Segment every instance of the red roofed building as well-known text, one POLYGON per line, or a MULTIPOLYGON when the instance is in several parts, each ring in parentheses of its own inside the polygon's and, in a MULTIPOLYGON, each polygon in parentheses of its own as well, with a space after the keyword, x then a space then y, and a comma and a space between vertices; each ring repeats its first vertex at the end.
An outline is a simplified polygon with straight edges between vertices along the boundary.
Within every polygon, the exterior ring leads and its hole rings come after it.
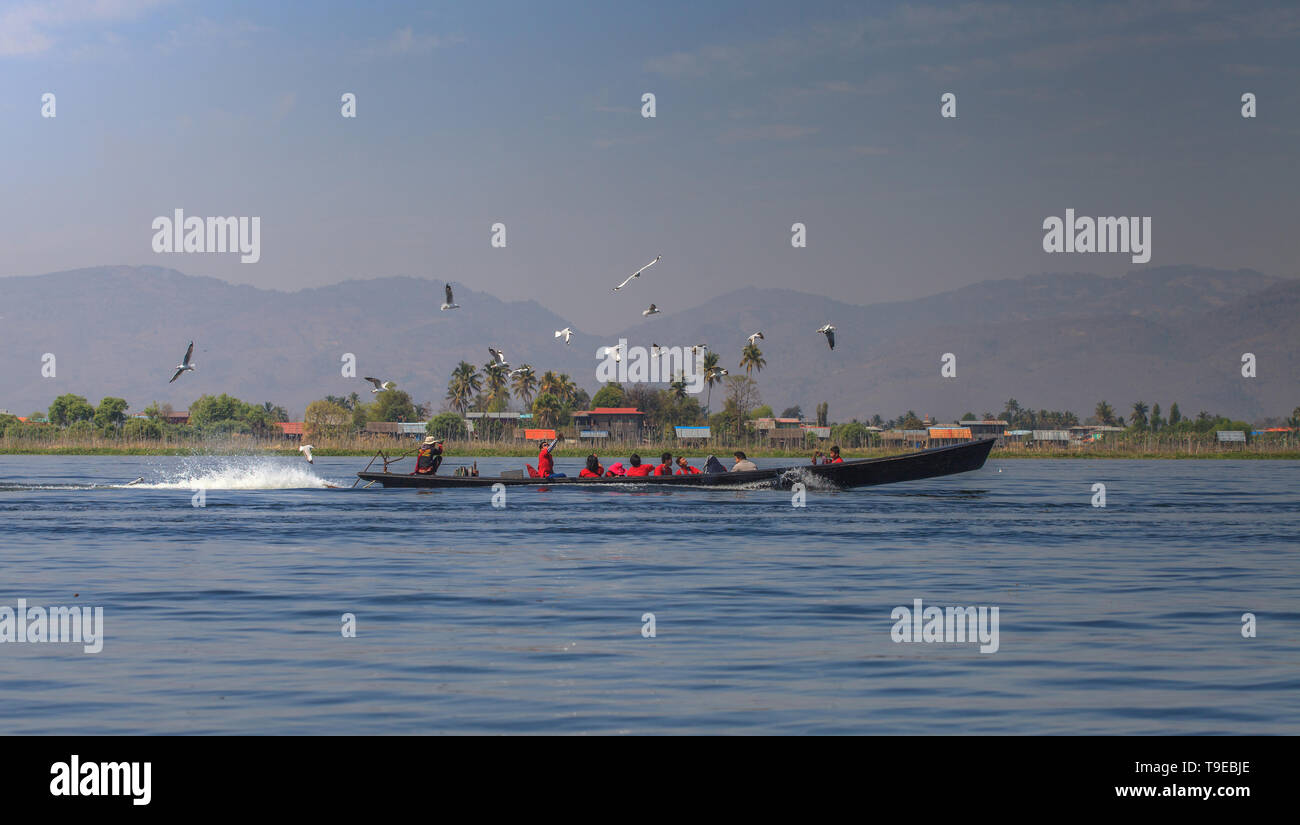
POLYGON ((287 438, 292 438, 301 439, 304 434, 304 422, 280 422, 276 424, 281 430, 283 436, 287 438))
POLYGON ((634 407, 626 408, 598 407, 588 411, 577 411, 572 414, 574 423, 578 428, 580 438, 609 438, 620 441, 635 442, 641 439, 644 417, 644 413, 634 407))

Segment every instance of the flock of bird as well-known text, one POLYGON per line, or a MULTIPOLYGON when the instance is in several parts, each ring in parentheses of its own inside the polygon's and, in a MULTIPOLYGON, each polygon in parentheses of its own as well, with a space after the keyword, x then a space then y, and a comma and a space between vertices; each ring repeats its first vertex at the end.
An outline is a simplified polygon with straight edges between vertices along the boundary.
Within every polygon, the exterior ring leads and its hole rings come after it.
MULTIPOLYGON (((503 351, 489 345, 488 350, 492 360, 491 369, 508 369, 510 377, 531 371, 528 366, 512 369, 503 351)), ((191 340, 181 363, 175 367, 175 372, 168 383, 173 383, 185 372, 194 370, 196 365, 191 361, 195 343, 191 340)), ((641 277, 642 273, 661 260, 662 255, 658 255, 654 260, 634 272, 611 290, 617 293, 641 277)), ((373 384, 372 395, 397 388, 395 382, 368 376, 363 379, 373 384)), ((447 283, 444 288, 444 301, 440 307, 441 311, 459 309, 460 305, 455 303, 452 284, 447 283)), ((825 335, 829 347, 832 351, 835 345, 834 326, 828 322, 816 332, 825 335)), ((621 344, 602 348, 601 354, 612 357, 616 362, 621 362, 623 356, 621 344)), ((565 345, 569 344, 574 333, 570 327, 555 331, 555 338, 563 338, 565 345)), ((725 368, 715 367, 705 376, 710 380, 715 380, 730 374, 725 368)), ((707 345, 697 344, 688 349, 693 356, 701 356, 709 349, 707 345)), ((299 446, 308 463, 313 463, 312 444, 299 446)), ((651 344, 651 357, 658 358, 667 350, 656 343, 651 344)), ((746 338, 751 346, 758 340, 765 340, 763 332, 759 330, 746 338)), ((662 312, 654 302, 641 315, 648 317, 662 312)))

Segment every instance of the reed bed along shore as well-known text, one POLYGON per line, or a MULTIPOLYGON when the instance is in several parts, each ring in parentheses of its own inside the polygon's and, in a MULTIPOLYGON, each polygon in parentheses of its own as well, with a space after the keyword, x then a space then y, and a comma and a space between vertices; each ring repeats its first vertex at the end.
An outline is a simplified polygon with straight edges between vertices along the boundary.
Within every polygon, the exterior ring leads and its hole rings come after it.
MULTIPOLYGON (((1013 444, 992 451, 992 459, 1094 458, 1135 459, 1300 459, 1300 440, 1295 436, 1261 438, 1246 444, 1224 445, 1203 437, 1163 437, 1158 434, 1132 434, 1063 447, 1013 444)), ((298 456, 299 441, 282 438, 262 438, 240 435, 203 439, 126 440, 61 434, 54 438, 38 440, 0 438, 0 455, 247 455, 298 456)), ((813 449, 783 449, 760 444, 684 443, 605 443, 597 445, 567 440, 556 449, 558 457, 581 458, 594 451, 603 458, 618 459, 637 453, 648 460, 667 452, 692 458, 713 454, 728 458, 736 450, 743 450, 749 457, 809 460, 813 449)), ((416 450, 418 439, 358 434, 331 438, 309 438, 316 456, 372 456, 381 450, 391 458, 416 450)), ((456 440, 445 443, 445 462, 454 464, 458 458, 501 457, 536 457, 537 445, 528 442, 508 441, 491 442, 456 440)), ((844 458, 881 457, 915 451, 916 447, 852 446, 840 445, 844 458)))

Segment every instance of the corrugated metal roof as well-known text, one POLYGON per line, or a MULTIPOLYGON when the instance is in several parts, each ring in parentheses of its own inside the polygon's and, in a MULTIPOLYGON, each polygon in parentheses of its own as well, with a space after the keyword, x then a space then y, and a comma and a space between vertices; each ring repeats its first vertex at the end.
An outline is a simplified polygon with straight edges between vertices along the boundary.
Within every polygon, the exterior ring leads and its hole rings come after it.
POLYGON ((1246 442, 1246 436, 1244 431, 1216 431, 1217 439, 1220 442, 1246 442))
POLYGON ((676 426, 675 433, 678 438, 707 438, 711 437, 711 428, 708 426, 676 426))
POLYGON ((1032 430, 1032 437, 1034 440, 1051 441, 1069 441, 1069 430, 1032 430))
POLYGON ((930 438, 943 439, 969 439, 973 438, 970 428, 962 427, 964 428, 929 428, 929 434, 930 438))

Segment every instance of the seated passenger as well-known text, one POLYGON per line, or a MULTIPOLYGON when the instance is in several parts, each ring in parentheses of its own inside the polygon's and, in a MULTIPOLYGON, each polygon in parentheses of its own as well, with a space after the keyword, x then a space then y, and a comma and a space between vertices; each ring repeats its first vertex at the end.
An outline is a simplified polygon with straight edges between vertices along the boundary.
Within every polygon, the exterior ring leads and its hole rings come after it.
POLYGON ((723 473, 727 472, 725 467, 714 454, 707 457, 704 473, 723 473))
POLYGON ((558 443, 559 439, 558 437, 549 443, 543 442, 539 451, 537 472, 540 478, 564 478, 565 474, 554 472, 554 461, 552 453, 558 443))
POLYGON ((630 465, 626 470, 626 476, 631 477, 642 477, 650 475, 654 469, 650 465, 642 464, 640 456, 634 453, 630 457, 629 461, 630 465))
POLYGON ((699 474, 701 471, 697 468, 690 466, 684 456, 680 456, 676 459, 678 468, 676 472, 677 475, 682 475, 699 474))
POLYGON ((840 455, 840 449, 837 445, 831 447, 831 454, 825 459, 823 463, 831 464, 838 463, 843 463, 843 460, 840 455))
POLYGON ((732 472, 754 471, 758 469, 756 465, 751 461, 747 459, 746 454, 742 451, 737 451, 732 454, 737 459, 732 468, 732 472))
POLYGON ((584 478, 599 478, 604 474, 604 470, 595 454, 590 454, 586 460, 586 466, 579 472, 579 477, 584 478))
POLYGON ((811 463, 814 464, 822 463, 826 463, 830 460, 828 459, 825 461, 819 461, 819 459, 822 459, 824 455, 820 450, 815 450, 813 454, 811 463))
POLYGON ((654 475, 658 476, 665 475, 673 475, 672 453, 666 452, 661 455, 661 463, 654 468, 654 475))
POLYGON ((622 462, 614 462, 605 474, 608 477, 613 477, 624 476, 626 473, 625 467, 622 462))

